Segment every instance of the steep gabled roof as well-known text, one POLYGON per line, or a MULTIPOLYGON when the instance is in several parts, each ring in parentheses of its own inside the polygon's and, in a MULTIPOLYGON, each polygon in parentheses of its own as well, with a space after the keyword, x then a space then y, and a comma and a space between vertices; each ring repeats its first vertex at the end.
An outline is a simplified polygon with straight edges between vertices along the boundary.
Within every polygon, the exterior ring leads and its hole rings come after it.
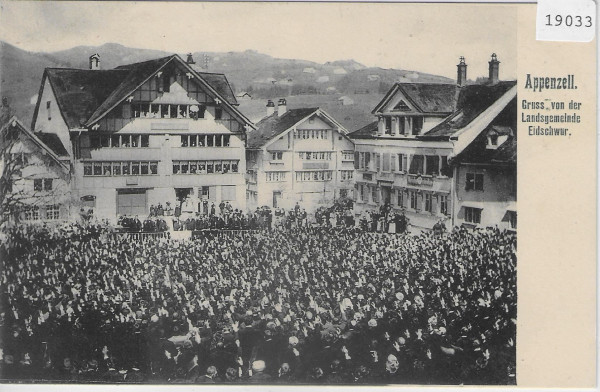
POLYGON ((280 135, 308 116, 318 111, 320 108, 301 108, 299 109, 289 109, 281 117, 276 113, 262 119, 256 125, 256 129, 247 134, 247 148, 258 148, 262 147, 272 139, 280 135))
MULTIPOLYGON (((124 80, 129 72, 122 70, 91 70, 60 68, 47 68, 42 79, 42 88, 47 77, 57 101, 57 104, 68 127, 73 128, 81 127, 98 107, 124 80)), ((35 127, 35 120, 41 103, 42 95, 40 92, 32 126, 35 127)))
MULTIPOLYGON (((136 89, 155 73, 176 56, 174 55, 165 57, 137 63, 120 66, 115 68, 115 70, 124 71, 129 71, 123 81, 112 92, 106 99, 94 112, 86 123, 86 125, 90 125, 99 119, 132 92, 136 89)), ((98 71, 88 71, 93 73, 98 71)))
POLYGON ((229 82, 224 74, 217 73, 197 72, 201 77, 205 80, 224 98, 232 105, 238 105, 238 102, 229 82))
POLYGON ((456 103, 456 95, 458 88, 456 84, 438 83, 403 83, 397 82, 371 112, 376 115, 398 92, 402 93, 407 99, 412 104, 422 113, 433 114, 439 114, 450 113, 454 110, 456 103))
POLYGON ((69 166, 59 159, 59 155, 54 151, 54 147, 61 153, 60 156, 68 156, 67 153, 57 135, 53 134, 45 134, 48 135, 54 135, 47 137, 47 141, 51 139, 50 143, 55 143, 51 146, 48 145, 39 137, 40 133, 36 134, 27 128, 20 122, 16 116, 12 116, 0 129, 0 134, 4 134, 10 127, 16 127, 19 131, 22 134, 29 138, 33 143, 46 152, 48 156, 56 162, 61 168, 67 172, 69 172, 69 166), (58 144, 56 144, 56 139, 58 139, 58 144))
POLYGON ((456 111, 426 133, 418 137, 421 139, 430 139, 447 138, 470 123, 493 104, 509 90, 516 85, 516 81, 503 81, 493 85, 479 84, 469 85, 461 88, 458 98, 456 111))
POLYGON ((57 134, 53 133, 38 132, 34 134, 59 157, 69 157, 68 153, 60 139, 57 134))

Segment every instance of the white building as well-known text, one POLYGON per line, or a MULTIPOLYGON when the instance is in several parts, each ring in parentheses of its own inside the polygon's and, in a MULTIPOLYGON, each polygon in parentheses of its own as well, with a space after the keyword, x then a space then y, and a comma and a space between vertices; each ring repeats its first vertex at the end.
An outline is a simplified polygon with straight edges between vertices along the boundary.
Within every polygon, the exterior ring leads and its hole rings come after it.
POLYGON ((247 179, 248 207, 265 206, 291 208, 297 202, 309 212, 320 206, 330 206, 337 197, 352 197, 354 173, 353 159, 354 145, 347 135, 346 129, 320 108, 304 108, 287 110, 285 99, 279 102, 277 113, 271 100, 267 105, 267 116, 256 124, 257 129, 248 133, 247 155, 246 164, 248 172, 247 179))
POLYGON ((147 215, 151 205, 170 203, 174 206, 188 198, 199 202, 204 198, 215 204, 228 200, 236 208, 245 208, 245 133, 254 126, 236 107, 237 102, 225 75, 199 72, 192 61, 186 62, 176 55, 166 57, 134 64, 125 65, 109 70, 100 69, 99 57, 90 58, 90 69, 46 69, 42 78, 41 87, 32 125, 36 133, 57 135, 64 146, 69 157, 72 193, 102 218, 116 219, 120 215, 147 215))

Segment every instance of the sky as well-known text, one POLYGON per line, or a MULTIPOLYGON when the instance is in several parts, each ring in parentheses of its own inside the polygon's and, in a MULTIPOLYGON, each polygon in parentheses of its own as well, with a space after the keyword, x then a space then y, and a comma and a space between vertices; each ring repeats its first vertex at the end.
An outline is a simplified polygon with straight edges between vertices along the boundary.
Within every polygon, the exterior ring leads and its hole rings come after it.
POLYGON ((353 59, 367 66, 413 70, 455 78, 459 56, 465 56, 469 67, 469 77, 486 76, 491 53, 496 52, 501 63, 501 79, 516 79, 517 29, 517 6, 506 4, 485 4, 287 3, 114 2, 82 2, 20 1, 0 0, 0 39, 25 50, 49 52, 67 49, 80 45, 100 45, 111 41, 131 47, 163 50, 168 52, 181 53, 201 51, 218 52, 253 50, 276 57, 309 60, 321 63, 336 60, 353 59))

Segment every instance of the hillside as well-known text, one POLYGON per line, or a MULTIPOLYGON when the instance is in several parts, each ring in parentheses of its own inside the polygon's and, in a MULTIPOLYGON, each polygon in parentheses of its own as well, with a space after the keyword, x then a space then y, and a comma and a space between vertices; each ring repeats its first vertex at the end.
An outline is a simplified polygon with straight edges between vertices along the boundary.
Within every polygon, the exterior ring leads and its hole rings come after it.
MULTIPOLYGON (((353 60, 339 60, 321 64, 305 60, 276 58, 251 50, 240 52, 193 52, 194 60, 207 71, 224 73, 237 92, 246 91, 254 98, 250 101, 241 102, 240 109, 254 120, 263 109, 267 98, 275 99, 287 96, 290 107, 309 106, 321 106, 351 130, 370 121, 370 110, 395 81, 428 82, 432 83, 451 82, 449 78, 412 71, 393 69, 369 68, 353 60), (337 100, 342 95, 352 97, 354 104, 342 107, 337 100)), ((0 88, 1 95, 8 98, 12 109, 26 125, 30 123, 44 67, 57 67, 88 68, 88 56, 95 53, 100 55, 102 69, 109 69, 121 65, 169 55, 170 53, 147 49, 129 48, 119 44, 111 43, 100 46, 80 46, 58 52, 46 53, 27 52, 7 43, 0 42, 1 83, 0 88)), ((180 53, 184 60, 187 55, 180 53)))

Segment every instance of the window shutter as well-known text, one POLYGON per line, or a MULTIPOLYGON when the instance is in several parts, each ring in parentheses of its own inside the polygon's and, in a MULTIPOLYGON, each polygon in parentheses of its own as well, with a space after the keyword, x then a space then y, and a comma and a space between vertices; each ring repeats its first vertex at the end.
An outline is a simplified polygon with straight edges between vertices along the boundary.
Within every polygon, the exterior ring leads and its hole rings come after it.
POLYGON ((355 169, 359 169, 359 156, 360 156, 359 152, 355 152, 354 155, 354 167, 355 169))
POLYGON ((391 171, 394 172, 396 171, 396 156, 395 154, 391 154, 390 159, 391 159, 390 168, 391 171))

